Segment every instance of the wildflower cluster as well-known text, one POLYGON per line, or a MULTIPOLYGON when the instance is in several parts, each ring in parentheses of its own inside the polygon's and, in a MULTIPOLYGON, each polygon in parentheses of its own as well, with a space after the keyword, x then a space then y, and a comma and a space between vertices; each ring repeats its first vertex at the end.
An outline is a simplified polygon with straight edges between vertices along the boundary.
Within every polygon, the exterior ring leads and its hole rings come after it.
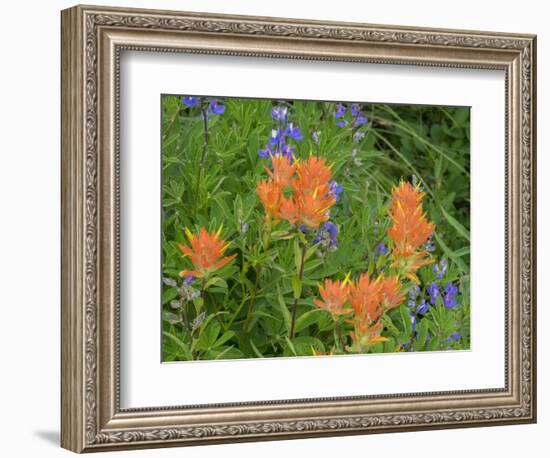
POLYGON ((421 267, 432 262, 426 250, 420 248, 428 240, 434 229, 434 224, 428 221, 423 211, 421 201, 425 194, 410 183, 402 181, 399 186, 394 188, 392 194, 392 203, 388 213, 393 224, 387 232, 393 242, 392 249, 392 255, 393 261, 392 266, 412 281, 418 284, 419 280, 416 271, 421 267))
POLYGON ((335 187, 331 169, 324 159, 311 155, 305 160, 292 160, 287 156, 283 155, 271 156, 272 166, 271 170, 265 167, 270 179, 258 181, 256 190, 268 216, 277 219, 287 220, 292 225, 303 225, 307 228, 317 228, 330 218, 330 209, 334 205, 341 190, 335 187))
POLYGON ((210 274, 220 269, 235 258, 236 254, 229 256, 223 256, 229 245, 226 241, 220 238, 222 228, 220 227, 218 231, 207 232, 202 226, 198 234, 193 234, 186 227, 185 232, 190 245, 179 244, 178 246, 184 256, 189 257, 195 270, 182 270, 179 275, 189 281, 189 277, 206 277, 210 274))
POLYGON ((371 278, 368 273, 363 273, 355 281, 351 281, 348 276, 342 281, 338 280, 326 279, 323 285, 319 286, 319 294, 323 300, 315 299, 314 304, 330 313, 333 320, 337 321, 340 316, 352 314, 344 321, 353 325, 353 329, 349 333, 352 343, 346 350, 357 353, 365 352, 371 345, 388 340, 381 335, 383 326, 381 318, 383 313, 400 305, 406 295, 402 291, 402 286, 397 276, 386 277, 382 275, 375 279, 371 278))
POLYGON ((258 151, 259 156, 266 159, 272 156, 284 156, 292 160, 295 148, 288 140, 299 141, 303 140, 303 136, 299 128, 293 122, 289 122, 289 110, 287 106, 283 105, 279 105, 272 108, 271 115, 275 123, 266 146, 258 151))
POLYGON ((392 126, 422 117, 429 127, 430 118, 441 125, 441 136, 455 125, 447 122, 451 107, 445 115, 423 116, 427 109, 347 103, 234 99, 225 105, 223 99, 203 96, 164 96, 163 101, 163 132, 162 349, 163 361, 200 360, 286 356, 337 355, 356 353, 466 349, 469 344, 469 262, 467 246, 468 200, 452 200, 448 191, 434 185, 448 178, 449 168, 467 167, 469 163, 448 147, 444 150, 454 159, 434 171, 431 161, 437 152, 418 159, 415 170, 400 161, 400 149, 406 157, 415 154, 413 138, 392 126), (387 117, 395 111, 401 119, 387 117), (387 149, 385 139, 397 149, 387 149))
POLYGON ((217 98, 202 97, 192 96, 182 96, 181 99, 182 104, 190 108, 195 107, 200 107, 205 113, 208 112, 217 115, 223 114, 225 110, 225 106, 222 101, 217 98))
MULTIPOLYGON (((368 123, 368 118, 364 114, 359 104, 355 103, 349 104, 337 103, 334 113, 334 118, 337 120, 336 125, 340 128, 344 128, 348 127, 352 129, 358 128, 368 123)), ((358 138, 354 138, 354 142, 358 140, 358 138)))

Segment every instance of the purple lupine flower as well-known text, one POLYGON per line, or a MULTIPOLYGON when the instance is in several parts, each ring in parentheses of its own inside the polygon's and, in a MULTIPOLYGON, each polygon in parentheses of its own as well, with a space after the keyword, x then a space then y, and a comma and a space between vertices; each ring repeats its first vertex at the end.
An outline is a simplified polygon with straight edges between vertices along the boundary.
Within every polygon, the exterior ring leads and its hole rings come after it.
POLYGON ((297 141, 299 141, 303 140, 303 136, 298 126, 294 127, 293 123, 289 123, 286 128, 285 133, 285 135, 297 141))
POLYGON ((351 105, 351 113, 353 117, 357 117, 361 112, 360 107, 358 104, 355 103, 351 105))
POLYGON ((191 96, 184 96, 181 98, 181 102, 187 106, 189 107, 193 107, 199 104, 200 103, 200 99, 199 97, 191 96))
POLYGON ((424 300, 423 300, 418 307, 416 311, 418 314, 422 314, 423 315, 427 312, 429 308, 429 304, 424 300))
POLYGON ((454 286, 452 282, 448 282, 445 288, 445 294, 443 298, 443 301, 446 308, 452 308, 456 306, 457 305, 456 296, 457 292, 458 294, 458 287, 454 286))
POLYGON ((357 143, 361 141, 365 136, 365 133, 361 131, 358 131, 354 133, 353 137, 353 141, 357 143))
POLYGON ((389 251, 387 246, 382 242, 378 244, 376 248, 377 253, 381 255, 387 255, 389 251))
POLYGON ((408 303, 409 308, 414 309, 416 306, 416 300, 414 299, 410 299, 409 298, 408 303))
POLYGON ((183 281, 183 285, 188 286, 192 283, 195 277, 193 275, 189 275, 185 277, 183 281))
POLYGON ((266 159, 272 156, 273 154, 273 152, 269 146, 266 146, 266 148, 258 150, 258 156, 259 156, 266 159))
POLYGON ((281 151, 282 155, 291 159, 293 158, 293 154, 295 149, 292 145, 286 144, 285 144, 281 147, 281 151))
POLYGON ((268 141, 268 145, 270 146, 274 146, 279 145, 283 137, 282 136, 282 132, 278 129, 272 129, 270 137, 268 141))
POLYGON ((419 286, 415 284, 411 287, 410 287, 408 292, 409 296, 411 299, 415 299, 417 298, 421 291, 419 286))
POLYGON ((313 131, 311 137, 312 135, 312 139, 315 144, 319 145, 320 141, 320 137, 321 133, 320 131, 313 131))
POLYGON ((334 117, 337 119, 339 119, 343 117, 345 115, 346 111, 346 107, 342 103, 338 103, 337 105, 336 103, 336 109, 334 113, 334 117))
POLYGON ((274 120, 285 122, 287 117, 288 112, 288 108, 285 106, 277 106, 272 108, 271 112, 271 116, 272 116, 274 120))
POLYGON ((220 115, 224 113, 225 109, 223 102, 220 102, 217 98, 213 98, 209 105, 209 107, 210 111, 215 114, 220 115))
POLYGON ((368 123, 368 118, 367 118, 363 116, 359 116, 355 119, 354 124, 354 126, 358 127, 368 123))
POLYGON ((417 320, 416 316, 413 313, 410 318, 411 319, 412 331, 414 334, 416 330, 417 320))
POLYGON ((441 280, 445 274, 447 270, 448 266, 447 260, 446 259, 442 259, 440 263, 434 265, 433 268, 434 273, 436 273, 438 279, 441 280))
POLYGON ((305 224, 301 224, 299 227, 299 229, 302 233, 306 234, 308 233, 308 229, 306 225, 305 224))
POLYGON ((329 192, 328 190, 329 195, 330 195, 335 198, 336 202, 340 202, 340 195, 343 191, 344 190, 342 186, 338 185, 337 181, 333 179, 329 181, 329 192))
POLYGON ((461 339, 462 337, 460 333, 458 332, 453 332, 447 339, 448 342, 457 341, 461 339))
POLYGON ((436 303, 437 297, 441 295, 438 285, 434 282, 433 282, 427 287, 427 291, 430 297, 430 302, 433 306, 436 303))
POLYGON ((344 120, 341 120, 343 121, 339 121, 336 125, 340 128, 343 128, 347 126, 348 125, 348 121, 344 120))
POLYGON ((334 223, 330 221, 326 221, 323 225, 323 230, 329 233, 330 237, 334 239, 337 237, 338 233, 338 228, 334 223))

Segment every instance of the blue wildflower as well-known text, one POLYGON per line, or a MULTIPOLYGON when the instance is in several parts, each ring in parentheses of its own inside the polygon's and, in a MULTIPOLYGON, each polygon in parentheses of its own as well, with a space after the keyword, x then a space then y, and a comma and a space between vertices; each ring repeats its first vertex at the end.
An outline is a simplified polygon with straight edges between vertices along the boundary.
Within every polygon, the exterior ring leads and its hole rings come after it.
POLYGON ((194 276, 193 275, 189 275, 185 277, 183 281, 183 285, 188 286, 193 282, 194 278, 194 276))
POLYGON ((288 144, 284 144, 281 148, 281 151, 282 155, 291 159, 293 158, 293 154, 295 149, 292 145, 288 144))
POLYGON ((289 123, 286 128, 285 133, 286 136, 295 140, 299 141, 303 140, 303 136, 299 128, 300 127, 294 127, 293 123, 289 123))
POLYGON ((277 106, 272 108, 271 113, 271 117, 272 115, 273 119, 279 121, 286 122, 288 112, 288 108, 285 106, 277 106))
POLYGON ((266 159, 272 156, 273 154, 273 152, 271 148, 268 147, 270 146, 266 146, 266 148, 262 149, 259 150, 258 153, 259 156, 266 159))
POLYGON ((424 300, 423 300, 418 307, 416 311, 418 314, 422 314, 422 315, 426 314, 429 308, 429 304, 424 300))
POLYGON ((307 234, 308 230, 307 226, 305 224, 301 224, 299 227, 299 229, 302 233, 307 234))
POLYGON ((454 286, 452 282, 447 283, 447 284, 445 288, 445 294, 443 298, 443 301, 446 308, 452 308, 456 306, 457 304, 456 297, 455 297, 458 292, 458 287, 454 286))
MULTIPOLYGON (((436 247, 434 242, 433 239, 433 232, 429 237, 427 241, 424 243, 423 247, 426 251, 431 252, 435 251, 436 247)), ((421 187, 418 188, 421 192, 423 188, 421 187)))
POLYGON ((336 103, 336 109, 334 113, 334 117, 337 119, 339 119, 343 117, 345 115, 346 111, 346 107, 342 103, 338 103, 337 105, 336 103))
POLYGON ((342 186, 338 185, 338 184, 334 179, 329 181, 329 195, 333 196, 337 202, 341 201, 340 200, 340 195, 343 191, 344 190, 342 186))
POLYGON ((312 133, 312 139, 315 144, 319 145, 320 141, 320 136, 321 132, 319 131, 315 131, 313 132, 312 133))
POLYGON ((278 129, 272 129, 271 134, 268 140, 268 145, 273 147, 280 144, 282 139, 282 132, 278 129))
POLYGON ((361 112, 360 107, 358 104, 355 103, 351 105, 351 113, 353 117, 357 117, 361 112))
POLYGON ((353 137, 353 141, 357 143, 361 141, 365 136, 365 133, 361 131, 358 131, 354 133, 353 137))
POLYGON ((387 246, 382 242, 378 244, 376 248, 377 253, 381 255, 387 255, 389 251, 387 246))
MULTIPOLYGON (((411 299, 416 299, 419 295, 421 291, 419 286, 415 284, 411 287, 410 287, 408 292, 411 299)), ((383 246, 386 248, 386 254, 387 252, 387 247, 383 246)), ((381 244, 378 246, 382 245, 384 244, 381 244)))
POLYGON ((458 332, 453 332, 447 339, 448 342, 457 341, 461 339, 462 337, 460 333, 458 332))
POLYGON ((359 116, 355 119, 354 124, 354 126, 359 127, 357 126, 361 126, 367 123, 368 123, 368 118, 367 118, 363 116, 359 116))
POLYGON ((341 128, 343 128, 347 126, 348 125, 348 121, 344 120, 340 121, 336 124, 336 125, 341 128))
POLYGON ((199 104, 200 103, 200 99, 199 97, 189 96, 184 96, 181 98, 181 102, 187 106, 189 107, 193 107, 199 104))
POLYGON ((326 221, 323 225, 323 230, 329 233, 330 237, 334 239, 337 237, 338 233, 338 228, 334 223, 330 221, 326 221))
POLYGON ((434 282, 433 282, 427 287, 427 291, 430 297, 430 302, 432 305, 436 303, 437 297, 441 295, 438 285, 434 282))
POLYGON ((220 115, 224 113, 225 109, 225 105, 216 98, 210 102, 209 107, 210 111, 215 114, 220 115))
POLYGON ((277 121, 277 125, 272 130, 269 138, 266 147, 258 151, 258 155, 263 158, 267 158, 271 156, 277 156, 282 155, 291 159, 293 158, 295 147, 287 142, 287 139, 291 139, 297 141, 303 140, 303 136, 299 128, 291 123, 286 124, 288 116, 288 108, 283 106, 272 107, 271 113, 272 117, 277 121))
POLYGON ((434 265, 433 268, 434 273, 436 273, 438 279, 441 280, 445 274, 447 270, 448 266, 447 260, 446 259, 442 259, 440 263, 434 265))

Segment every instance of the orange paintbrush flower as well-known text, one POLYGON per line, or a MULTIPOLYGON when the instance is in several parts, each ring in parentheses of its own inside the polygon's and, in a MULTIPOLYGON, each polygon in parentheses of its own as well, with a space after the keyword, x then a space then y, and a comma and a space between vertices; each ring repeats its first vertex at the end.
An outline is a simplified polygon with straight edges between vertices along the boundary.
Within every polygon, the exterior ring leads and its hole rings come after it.
POLYGON ((281 155, 271 156, 272 167, 273 171, 264 166, 265 169, 273 181, 279 185, 284 188, 290 184, 291 180, 296 168, 296 163, 292 164, 290 158, 286 156, 281 155))
POLYGON ((326 164, 324 159, 311 156, 305 161, 296 160, 292 165, 289 157, 281 156, 272 156, 272 170, 266 168, 271 179, 258 182, 257 193, 264 207, 267 214, 286 220, 293 224, 303 224, 311 228, 317 228, 323 222, 328 220, 330 208, 336 203, 336 194, 331 189, 332 171, 326 164), (290 195, 285 196, 283 192, 289 186, 293 189, 290 195))
POLYGON ((325 279, 323 286, 319 286, 319 293, 322 299, 323 300, 316 299, 312 302, 319 307, 327 311, 332 315, 333 319, 337 319, 338 316, 346 314, 352 311, 353 309, 344 307, 348 300, 350 286, 347 278, 343 281, 337 280, 325 279))
POLYGON ((281 186, 272 180, 263 180, 258 182, 256 190, 259 197, 264 207, 267 214, 277 216, 279 212, 281 203, 281 199, 284 198, 281 186))
POLYGON ((422 266, 430 263, 425 250, 419 250, 422 244, 426 242, 434 230, 435 225, 427 220, 422 208, 422 199, 425 194, 408 182, 401 182, 399 186, 395 187, 392 193, 392 203, 389 212, 392 224, 387 233, 394 243, 392 249, 393 262, 392 266, 398 269, 411 280, 417 282, 416 270, 422 266))
POLYGON ((358 352, 363 352, 371 345, 388 340, 380 335, 383 327, 381 318, 385 310, 396 307, 401 304, 405 296, 402 291, 402 287, 397 276, 393 276, 386 278, 383 274, 374 280, 369 277, 368 273, 364 273, 351 285, 349 296, 354 312, 353 318, 347 321, 353 324, 354 330, 351 334, 353 344, 349 351, 358 352))
POLYGON ((353 352, 360 353, 364 352, 368 347, 377 343, 384 342, 388 340, 386 337, 380 335, 383 327, 382 321, 380 320, 374 323, 370 323, 367 321, 363 321, 356 324, 354 331, 349 332, 352 339, 352 346, 348 350, 353 352))
POLYGON ((306 161, 297 161, 296 168, 296 179, 293 181, 292 186, 297 193, 305 195, 306 194, 314 195, 320 197, 321 197, 329 193, 329 183, 332 178, 332 172, 330 166, 326 165, 325 159, 321 157, 320 158, 310 155, 306 161))
POLYGON ((380 288, 381 301, 384 307, 388 309, 397 307, 402 303, 405 297, 405 293, 402 289, 402 285, 401 285, 397 276, 392 276, 387 278, 383 278, 380 282, 381 287, 380 288))
POLYGON ((381 301, 381 283, 380 279, 372 280, 367 273, 363 273, 352 285, 350 289, 350 301, 354 311, 354 317, 353 321, 360 321, 365 319, 371 322, 377 321, 383 311, 381 301))
POLYGON ((192 234, 186 227, 185 232, 191 246, 181 244, 177 245, 185 257, 189 257, 195 270, 183 270, 179 275, 183 277, 190 275, 197 277, 203 277, 220 269, 236 257, 236 254, 224 257, 223 255, 229 245, 226 241, 220 238, 221 228, 217 231, 208 232, 202 226, 198 234, 192 234))

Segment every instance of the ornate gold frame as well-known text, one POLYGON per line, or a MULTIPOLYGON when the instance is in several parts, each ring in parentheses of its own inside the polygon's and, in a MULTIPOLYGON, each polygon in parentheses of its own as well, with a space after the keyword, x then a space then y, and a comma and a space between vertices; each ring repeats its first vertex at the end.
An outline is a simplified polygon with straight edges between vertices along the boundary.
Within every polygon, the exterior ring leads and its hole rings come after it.
POLYGON ((535 327, 536 265, 535 62, 536 36, 525 35, 342 23, 130 9, 78 6, 62 11, 62 404, 61 445, 75 452, 260 440, 533 422, 536 417, 535 327), (123 410, 119 407, 118 340, 118 132, 119 56, 126 49, 161 52, 181 52, 339 61, 505 70, 506 77, 506 211, 506 356, 504 389, 264 402, 235 404, 123 410))

